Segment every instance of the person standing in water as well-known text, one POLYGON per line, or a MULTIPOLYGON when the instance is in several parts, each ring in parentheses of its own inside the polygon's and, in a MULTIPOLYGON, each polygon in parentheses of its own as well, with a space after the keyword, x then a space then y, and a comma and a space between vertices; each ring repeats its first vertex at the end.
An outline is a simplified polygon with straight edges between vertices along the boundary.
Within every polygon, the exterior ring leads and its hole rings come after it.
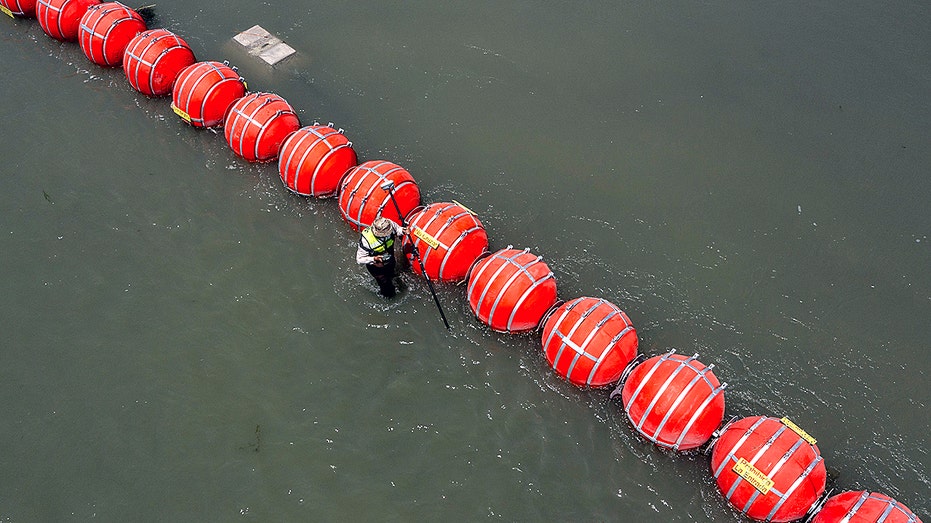
POLYGON ((365 265, 378 284, 381 295, 390 298, 396 295, 397 291, 394 280, 397 266, 394 254, 394 245, 398 235, 406 234, 407 230, 393 221, 384 217, 377 217, 372 224, 361 232, 359 244, 356 255, 357 263, 365 265))

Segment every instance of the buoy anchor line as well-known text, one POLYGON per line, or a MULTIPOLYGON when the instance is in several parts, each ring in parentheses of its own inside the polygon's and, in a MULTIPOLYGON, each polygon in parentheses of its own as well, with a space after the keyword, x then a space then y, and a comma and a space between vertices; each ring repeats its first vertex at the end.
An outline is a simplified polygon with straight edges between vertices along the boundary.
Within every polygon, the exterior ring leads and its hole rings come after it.
POLYGON ((233 40, 243 46, 250 55, 258 57, 270 65, 275 65, 296 53, 296 50, 288 45, 265 29, 257 24, 233 37, 233 40))

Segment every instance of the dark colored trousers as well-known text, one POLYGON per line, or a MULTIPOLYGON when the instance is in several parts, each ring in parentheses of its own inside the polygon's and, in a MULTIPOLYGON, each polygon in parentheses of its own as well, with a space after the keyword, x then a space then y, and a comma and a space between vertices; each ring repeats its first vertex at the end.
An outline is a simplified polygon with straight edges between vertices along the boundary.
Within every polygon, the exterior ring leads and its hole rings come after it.
POLYGON ((393 256, 389 261, 380 265, 372 264, 366 264, 366 268, 374 278, 379 286, 380 292, 383 296, 390 298, 395 296, 396 290, 393 279, 395 275, 396 262, 393 256))

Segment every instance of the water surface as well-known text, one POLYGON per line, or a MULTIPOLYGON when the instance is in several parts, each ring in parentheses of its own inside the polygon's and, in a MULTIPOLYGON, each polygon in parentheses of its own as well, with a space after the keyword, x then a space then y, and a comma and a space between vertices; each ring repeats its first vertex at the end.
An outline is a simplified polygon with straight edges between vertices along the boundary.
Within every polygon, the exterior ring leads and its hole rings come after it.
MULTIPOLYGON (((924 519, 931 513, 928 438, 931 319, 931 178, 931 56, 931 11, 925 3, 818 5, 799 2, 587 2, 363 2, 308 5, 297 0, 209 3, 163 0, 151 25, 176 31, 202 60, 232 60, 254 90, 276 92, 297 108, 303 123, 332 122, 345 129, 361 159, 388 159, 410 169, 428 202, 456 199, 479 213, 495 250, 511 245, 541 253, 556 275, 561 299, 597 295, 622 306, 638 328, 642 354, 697 353, 728 383, 727 414, 788 416, 817 438, 835 488, 880 490, 905 503, 924 519), (300 51, 273 69, 242 54, 229 38, 258 22, 300 51)), ((605 390, 579 390, 556 377, 542 356, 537 335, 496 335, 472 317, 461 285, 438 289, 453 331, 445 332, 424 282, 411 278, 408 294, 390 303, 379 298, 367 274, 353 263, 356 237, 340 219, 335 201, 290 196, 278 181, 276 164, 249 165, 234 156, 219 133, 191 130, 170 111, 168 99, 149 99, 131 90, 120 72, 90 65, 76 44, 53 42, 33 20, 0 20, 3 161, 0 167, 0 315, 2 319, 0 520, 305 520, 741 521, 717 493, 705 456, 665 454, 637 438, 605 390)))

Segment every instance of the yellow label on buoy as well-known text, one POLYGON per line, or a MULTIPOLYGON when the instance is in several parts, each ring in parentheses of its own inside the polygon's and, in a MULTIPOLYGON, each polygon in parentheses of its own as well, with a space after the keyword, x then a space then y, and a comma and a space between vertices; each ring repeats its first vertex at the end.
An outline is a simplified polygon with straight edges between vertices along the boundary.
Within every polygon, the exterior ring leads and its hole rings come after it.
POLYGON ((413 234, 433 248, 436 249, 438 248, 440 244, 438 240, 429 234, 418 227, 413 227, 413 234))
POLYGON ((473 215, 477 215, 476 213, 459 202, 455 200, 452 200, 452 204, 453 203, 459 206, 465 210, 469 213, 473 215))
POLYGON ((811 436, 805 431, 799 427, 794 423, 786 417, 782 417, 780 421, 787 427, 795 432, 803 439, 807 442, 812 445, 816 444, 817 440, 811 436))
POLYGON ((9 9, 5 6, 1 4, 0 5, 0 11, 1 11, 7 15, 12 18, 16 18, 15 17, 10 9, 9 9))
POLYGON ((766 495, 773 486, 774 482, 771 478, 743 458, 739 458, 738 462, 731 469, 749 483, 762 494, 766 495))
POLYGON ((191 119, 190 115, 181 109, 176 106, 172 103, 171 105, 171 109, 180 117, 184 120, 190 124, 192 119, 191 119))

